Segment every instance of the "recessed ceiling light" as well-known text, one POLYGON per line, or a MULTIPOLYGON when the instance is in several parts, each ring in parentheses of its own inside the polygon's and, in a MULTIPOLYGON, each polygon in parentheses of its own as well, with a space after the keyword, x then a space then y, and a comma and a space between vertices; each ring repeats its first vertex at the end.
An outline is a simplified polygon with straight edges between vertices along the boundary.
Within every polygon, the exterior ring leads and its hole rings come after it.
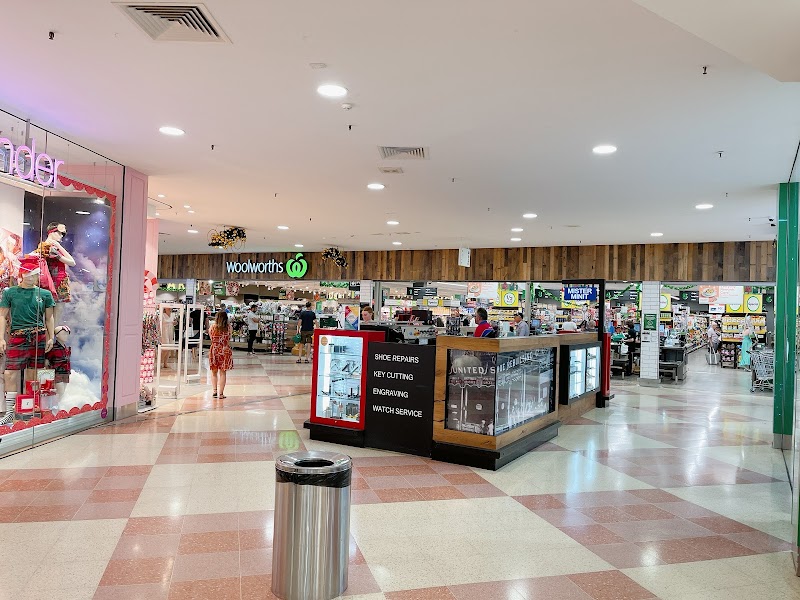
POLYGON ((523 228, 516 227, 511 229, 512 232, 523 232, 523 228))
POLYGON ((649 235, 652 237, 662 237, 664 234, 660 232, 654 232, 649 235))
POLYGON ((185 131, 179 128, 172 126, 163 126, 158 129, 162 134, 172 136, 181 136, 185 134, 185 131))
POLYGON ((189 233, 196 234, 199 232, 196 230, 192 229, 188 229, 187 232, 189 233))
POLYGON ((155 216, 160 216, 160 213, 159 212, 155 212, 155 216))
POLYGON ((521 241, 521 238, 517 237, 514 237, 509 240, 513 242, 517 242, 521 241))
POLYGON ((91 213, 87 211, 75 211, 76 214, 81 215, 90 215, 91 213))
POLYGON ((330 98, 341 98, 346 96, 348 92, 346 88, 340 85, 334 84, 323 84, 325 85, 320 85, 317 89, 318 94, 330 98))
POLYGON ((193 214, 196 212, 193 210, 188 210, 187 212, 191 214, 193 214))
POLYGON ((699 204, 695 206, 696 209, 701 210, 705 210, 713 208, 713 204, 703 203, 705 204, 699 204))
POLYGON ((189 205, 186 205, 182 206, 186 209, 188 209, 192 207, 189 205))
POLYGON ((375 182, 376 183, 370 183, 367 185, 368 189, 373 190, 382 190, 386 187, 385 186, 384 184, 375 182))
POLYGON ((390 220, 386 222, 387 225, 396 226, 394 225, 399 225, 399 222, 395 220, 390 220))
POLYGON ((600 155, 607 155, 615 153, 617 151, 617 147, 612 145, 605 144, 596 146, 592 149, 593 153, 600 155))
POLYGON ((287 230, 290 228, 287 226, 283 225, 279 225, 276 227, 280 230, 287 230))
POLYGON ((537 217, 537 214, 533 213, 526 213, 522 215, 524 219, 525 218, 528 219, 532 219, 537 217))
POLYGON ((298 248, 301 248, 305 246, 302 244, 295 244, 294 246, 298 248))
POLYGON ((158 194, 157 197, 160 198, 164 198, 167 197, 163 194, 158 194))
POLYGON ((393 243, 393 245, 398 246, 402 245, 402 242, 396 241, 391 243, 393 243))

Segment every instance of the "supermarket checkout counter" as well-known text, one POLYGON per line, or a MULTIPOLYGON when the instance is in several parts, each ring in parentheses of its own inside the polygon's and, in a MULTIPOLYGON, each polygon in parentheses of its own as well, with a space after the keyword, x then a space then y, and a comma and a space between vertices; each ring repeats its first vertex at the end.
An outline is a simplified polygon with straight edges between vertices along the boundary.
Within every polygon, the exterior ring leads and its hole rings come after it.
POLYGON ((372 447, 431 457, 437 460, 495 470, 556 436, 561 420, 574 418, 596 406, 592 394, 584 394, 569 405, 559 405, 559 357, 576 345, 598 345, 596 334, 544 335, 521 338, 479 338, 442 335, 437 338, 435 346, 385 342, 385 332, 326 330, 315 330, 311 415, 307 423, 312 439, 364 447, 372 447))

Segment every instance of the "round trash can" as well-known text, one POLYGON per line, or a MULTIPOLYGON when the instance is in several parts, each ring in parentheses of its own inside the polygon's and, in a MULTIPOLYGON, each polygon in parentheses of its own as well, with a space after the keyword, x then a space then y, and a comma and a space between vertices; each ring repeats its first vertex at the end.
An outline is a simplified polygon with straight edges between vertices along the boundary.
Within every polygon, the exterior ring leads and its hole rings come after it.
POLYGON ((350 501, 352 462, 349 456, 337 453, 312 451, 287 454, 276 459, 275 511, 274 520, 272 582, 272 593, 284 600, 329 600, 343 594, 348 584, 350 501))

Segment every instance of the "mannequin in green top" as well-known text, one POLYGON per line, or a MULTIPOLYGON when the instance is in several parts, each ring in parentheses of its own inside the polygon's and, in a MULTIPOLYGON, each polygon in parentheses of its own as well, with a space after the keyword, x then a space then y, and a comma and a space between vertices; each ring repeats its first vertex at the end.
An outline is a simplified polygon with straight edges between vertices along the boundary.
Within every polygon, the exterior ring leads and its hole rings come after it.
MULTIPOLYGON (((39 288, 39 257, 29 256, 23 258, 20 263, 20 281, 18 285, 4 290, 0 303, 0 351, 5 361, 4 383, 6 392, 20 391, 22 387, 17 371, 25 370, 25 381, 37 379, 37 369, 45 368, 45 354, 53 347, 54 333, 54 300, 50 291, 39 288), (10 334, 6 337, 10 319, 10 334)), ((6 423, 13 419, 13 407, 6 406, 6 416, 0 418, 0 423, 6 423)), ((4 408, 0 406, 0 416, 4 408)))

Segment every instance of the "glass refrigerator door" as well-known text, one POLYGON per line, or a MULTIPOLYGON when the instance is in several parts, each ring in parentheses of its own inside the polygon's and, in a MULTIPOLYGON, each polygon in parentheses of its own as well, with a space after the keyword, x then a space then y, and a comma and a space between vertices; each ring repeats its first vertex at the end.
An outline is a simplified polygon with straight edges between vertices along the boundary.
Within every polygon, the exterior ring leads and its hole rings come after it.
POLYGON ((586 348, 586 391, 591 391, 599 388, 599 352, 600 348, 598 347, 586 348))
POLYGON ((586 349, 575 349, 570 352, 570 364, 569 381, 568 398, 571 399, 581 396, 585 391, 586 375, 585 373, 586 349))
POLYGON ((363 349, 364 340, 360 337, 353 337, 330 335, 320 336, 320 341, 316 351, 317 369, 317 396, 315 400, 316 416, 320 418, 336 419, 360 424, 361 418, 360 410, 363 349))

